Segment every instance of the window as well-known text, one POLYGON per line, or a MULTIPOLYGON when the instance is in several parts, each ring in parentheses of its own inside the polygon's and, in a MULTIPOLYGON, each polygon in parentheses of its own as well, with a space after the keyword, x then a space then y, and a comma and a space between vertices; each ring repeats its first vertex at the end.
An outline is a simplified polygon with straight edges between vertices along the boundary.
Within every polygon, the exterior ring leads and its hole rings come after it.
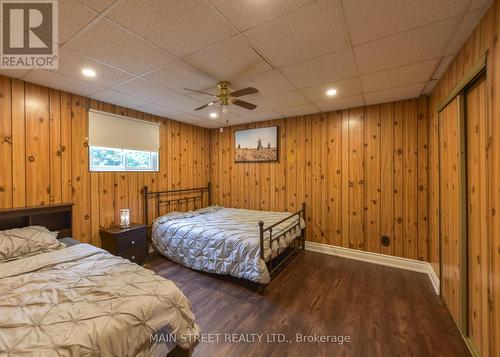
POLYGON ((159 171, 159 166, 158 154, 159 148, 159 124, 134 119, 98 111, 89 110, 89 144, 90 148, 89 153, 89 165, 91 171, 159 171))
POLYGON ((158 152, 153 152, 121 149, 100 147, 90 146, 90 171, 158 171, 158 152))

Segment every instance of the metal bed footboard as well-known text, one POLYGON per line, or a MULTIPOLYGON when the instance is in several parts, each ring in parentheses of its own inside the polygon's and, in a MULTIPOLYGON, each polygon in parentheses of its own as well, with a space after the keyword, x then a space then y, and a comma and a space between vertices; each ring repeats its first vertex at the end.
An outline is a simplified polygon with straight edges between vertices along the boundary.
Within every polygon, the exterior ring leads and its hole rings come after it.
POLYGON ((305 250, 305 227, 301 227, 300 223, 303 218, 305 222, 305 212, 306 206, 303 202, 301 210, 298 211, 279 221, 274 223, 270 226, 264 227, 264 221, 259 221, 260 237, 260 258, 265 261, 264 252, 264 244, 265 240, 268 240, 271 253, 269 260, 266 264, 271 278, 272 280, 276 275, 296 254, 302 250, 305 250), (294 239, 291 244, 275 257, 273 259, 272 250, 272 246, 273 242, 277 241, 284 236, 289 233, 296 230, 298 228, 301 232, 300 236, 294 239), (297 223, 277 235, 273 235, 273 228, 285 222, 293 219, 297 219, 297 223))

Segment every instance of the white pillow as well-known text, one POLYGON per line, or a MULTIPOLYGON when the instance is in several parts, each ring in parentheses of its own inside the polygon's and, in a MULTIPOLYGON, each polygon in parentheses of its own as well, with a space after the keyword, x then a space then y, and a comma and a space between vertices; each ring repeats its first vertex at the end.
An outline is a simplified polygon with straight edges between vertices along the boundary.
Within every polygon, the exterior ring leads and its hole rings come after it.
POLYGON ((18 259, 33 255, 65 248, 65 244, 57 240, 57 232, 50 232, 47 228, 39 226, 28 226, 30 227, 18 228, 4 231, 0 231, 0 263, 18 259))

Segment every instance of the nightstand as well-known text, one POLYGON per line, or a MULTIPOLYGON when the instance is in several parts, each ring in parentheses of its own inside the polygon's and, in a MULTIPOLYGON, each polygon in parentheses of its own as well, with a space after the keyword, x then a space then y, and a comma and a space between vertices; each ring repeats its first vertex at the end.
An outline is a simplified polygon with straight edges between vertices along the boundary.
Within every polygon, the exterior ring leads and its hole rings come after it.
POLYGON ((100 228, 100 235, 102 248, 114 255, 120 256, 138 264, 142 265, 145 261, 148 255, 148 249, 146 235, 146 225, 140 224, 131 224, 131 226, 127 228, 122 228, 118 226, 114 226, 107 228, 100 228))

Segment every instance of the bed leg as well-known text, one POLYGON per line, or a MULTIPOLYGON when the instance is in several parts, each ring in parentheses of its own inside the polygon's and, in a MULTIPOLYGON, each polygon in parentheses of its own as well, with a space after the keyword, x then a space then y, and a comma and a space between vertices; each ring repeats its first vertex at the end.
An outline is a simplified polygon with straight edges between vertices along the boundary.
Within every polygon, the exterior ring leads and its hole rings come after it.
POLYGON ((256 289, 258 294, 260 295, 264 295, 266 290, 267 284, 258 284, 257 289, 256 289))
POLYGON ((259 227, 260 241, 260 257, 263 261, 264 259, 264 223, 263 221, 259 221, 258 223, 259 227))
MULTIPOLYGON (((301 233, 302 239, 302 250, 305 250, 306 233, 305 230, 306 228, 304 227, 303 231, 302 229, 302 235, 301 233)), ((306 222, 306 204, 304 201, 302 204, 302 216, 305 222, 306 222)), ((299 226, 300 228, 300 223, 299 226)))

